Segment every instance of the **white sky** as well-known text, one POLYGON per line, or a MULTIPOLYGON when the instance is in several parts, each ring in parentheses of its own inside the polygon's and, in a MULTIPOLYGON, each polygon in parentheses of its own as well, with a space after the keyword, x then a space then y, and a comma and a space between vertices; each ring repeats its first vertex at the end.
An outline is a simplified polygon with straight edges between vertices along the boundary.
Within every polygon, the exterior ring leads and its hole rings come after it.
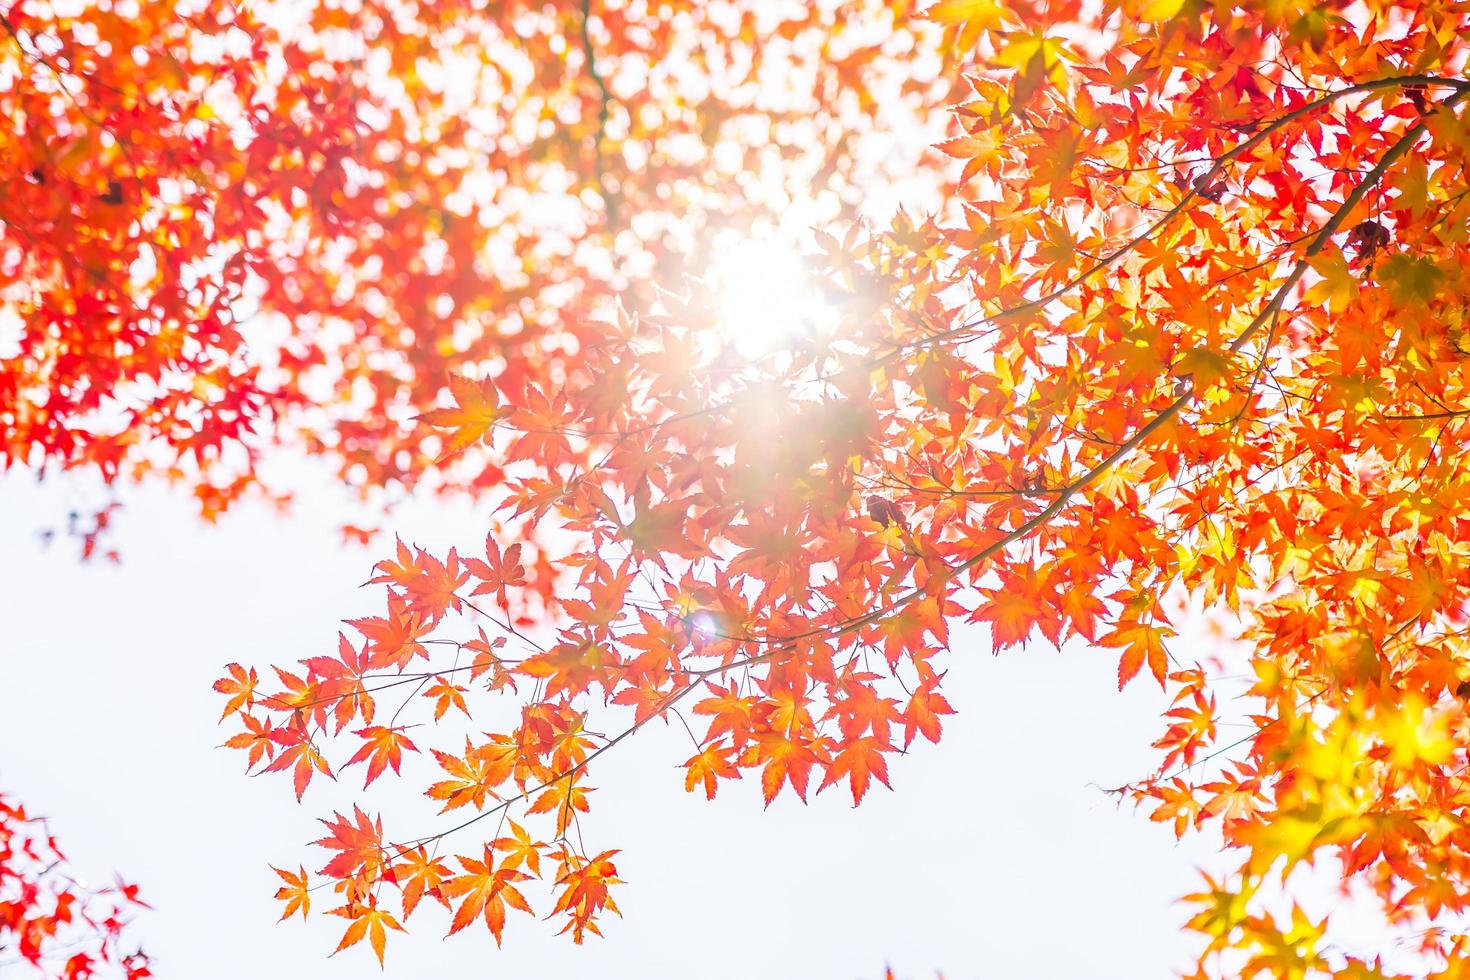
MULTIPOLYGON (((1186 964, 1194 941, 1178 931, 1186 912, 1175 900, 1195 887, 1207 842, 1176 844, 1170 831, 1099 792, 1149 771, 1164 697, 1147 678, 1115 692, 1116 651, 1034 649, 992 657, 983 630, 958 628, 944 692, 960 714, 945 720, 945 739, 891 762, 892 794, 878 784, 857 810, 844 786, 831 788, 806 807, 785 796, 763 813, 755 774, 721 790, 713 804, 683 790, 684 731, 654 726, 598 761, 588 847, 619 847, 621 918, 604 921, 605 938, 576 948, 553 924, 513 913, 501 951, 480 924, 445 942, 448 917, 423 911, 389 945, 385 977, 877 978, 890 963, 900 977, 1159 978, 1186 964)), ((386 547, 344 549, 338 534, 343 496, 324 479, 309 481, 289 519, 248 505, 211 528, 199 524, 188 496, 160 488, 129 492, 115 537, 124 564, 79 564, 72 542, 40 549, 35 530, 65 519, 67 484, 13 473, 0 481, 0 786, 48 816, 77 869, 104 883, 115 868, 139 884, 157 911, 143 914, 133 929, 163 978, 319 980, 380 975, 366 943, 328 960, 344 922, 319 916, 278 926, 273 864, 317 870, 326 860, 314 818, 351 800, 361 786, 361 766, 332 791, 316 780, 299 807, 282 775, 245 779, 242 754, 215 747, 234 730, 215 727, 222 700, 208 689, 228 660, 263 667, 333 652, 340 618, 373 612, 379 596, 356 589, 386 547)), ((484 525, 470 509, 432 501, 405 509, 389 522, 408 539, 432 547, 483 542, 484 525)), ((413 784, 385 779, 394 792, 417 792, 413 784)), ((32 976, 12 965, 0 977, 32 976)))

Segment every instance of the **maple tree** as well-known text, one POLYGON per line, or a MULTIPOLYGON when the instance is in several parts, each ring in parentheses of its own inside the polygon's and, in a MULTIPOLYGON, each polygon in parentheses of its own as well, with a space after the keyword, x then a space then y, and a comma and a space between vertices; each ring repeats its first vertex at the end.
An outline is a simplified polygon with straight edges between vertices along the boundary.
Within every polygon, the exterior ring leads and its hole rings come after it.
POLYGON ((1213 3, 1202 0, 772 4, 367 3, 283 10, 11 6, 0 102, 21 125, 0 137, 17 177, 0 204, 0 293, 19 340, 0 368, 4 464, 186 482, 211 518, 248 491, 285 498, 256 465, 276 445, 327 458, 346 484, 382 506, 415 489, 475 495, 493 515, 483 543, 436 554, 401 540, 373 569, 381 604, 348 621, 335 649, 268 670, 233 663, 215 688, 250 768, 289 774, 298 802, 318 777, 364 776, 363 803, 323 820, 323 868, 278 868, 286 915, 307 915, 323 887, 351 945, 375 951, 438 905, 449 934, 482 922, 497 941, 534 907, 579 942, 617 907, 617 848, 594 846, 597 759, 653 722, 688 729, 685 788, 710 798, 749 773, 766 801, 842 787, 859 804, 917 739, 938 742, 952 705, 942 686, 952 623, 984 623, 997 653, 1038 641, 1112 650, 1120 686, 1149 677, 1170 693, 1157 770, 1117 790, 1179 833, 1218 832, 1227 866, 1192 897, 1202 976, 1405 976, 1376 951, 1344 951, 1297 901, 1298 864, 1325 866, 1446 977, 1470 957, 1449 923, 1470 892, 1466 469, 1470 11, 1457 3, 1213 3), (1170 644, 1180 610, 1218 617, 1232 635, 1194 663, 1170 644), (929 198, 883 222, 858 220, 863 197, 916 172, 929 198), (917 160, 892 151, 893 131, 947 120, 948 138, 917 160), (442 808, 437 826, 395 825, 401 779, 442 808), (1249 735, 1221 741, 1221 702, 1245 704, 1249 735))
POLYGON ((0 966, 26 962, 49 976, 70 980, 117 976, 138 980, 152 976, 147 955, 140 950, 124 951, 123 936, 129 912, 143 905, 136 886, 120 881, 113 887, 91 888, 74 878, 65 858, 43 820, 32 816, 11 798, 0 793, 0 966))

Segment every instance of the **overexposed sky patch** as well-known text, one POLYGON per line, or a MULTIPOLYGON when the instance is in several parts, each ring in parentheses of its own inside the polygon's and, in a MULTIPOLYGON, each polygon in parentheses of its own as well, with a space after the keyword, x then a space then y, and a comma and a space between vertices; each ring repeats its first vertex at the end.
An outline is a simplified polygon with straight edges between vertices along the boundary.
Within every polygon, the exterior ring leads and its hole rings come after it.
MULTIPOLYGON (((803 806, 785 796, 764 812, 754 776, 723 788, 713 804, 682 789, 688 736, 677 727, 653 726, 597 763, 588 832, 595 847, 620 847, 622 918, 604 922, 606 937, 576 948, 549 923, 513 916, 501 951, 481 927, 443 941, 448 921, 429 910, 414 917, 411 937, 392 936, 384 977, 878 977, 887 963, 902 977, 1158 978, 1187 963, 1194 940, 1178 931, 1208 842, 1175 843, 1169 831, 1099 792, 1149 771, 1164 696, 1148 683, 1116 693, 1113 651, 1034 649, 992 657, 983 630, 958 628, 944 689, 957 710, 939 746, 922 743, 891 763, 892 794, 878 785, 859 809, 840 785, 803 806)), ((241 754, 215 748, 232 731, 215 726, 222 701, 208 689, 227 661, 264 666, 332 652, 340 619, 373 611, 379 597, 357 588, 386 546, 344 550, 340 542, 342 491, 303 467, 305 487, 290 518, 248 505, 211 528, 199 524, 189 497, 160 488, 127 492, 115 539, 124 563, 80 565, 67 541, 42 551, 34 532, 66 509, 64 484, 11 473, 0 484, 0 607, 6 615, 0 650, 0 785, 48 816, 77 867, 104 882, 115 868, 139 883, 155 909, 134 928, 163 978, 322 980, 380 975, 365 946, 329 959, 342 920, 320 916, 277 926, 272 864, 320 868, 326 852, 303 845, 321 834, 315 819, 360 797, 360 771, 331 786, 317 779, 299 807, 279 774, 246 779, 241 754)), ((403 509, 391 522, 407 539, 436 549, 482 542, 485 517, 470 506, 426 501, 403 509)), ((0 978, 28 976, 21 967, 0 967, 0 978)), ((398 781, 390 792, 417 793, 422 787, 398 781)))

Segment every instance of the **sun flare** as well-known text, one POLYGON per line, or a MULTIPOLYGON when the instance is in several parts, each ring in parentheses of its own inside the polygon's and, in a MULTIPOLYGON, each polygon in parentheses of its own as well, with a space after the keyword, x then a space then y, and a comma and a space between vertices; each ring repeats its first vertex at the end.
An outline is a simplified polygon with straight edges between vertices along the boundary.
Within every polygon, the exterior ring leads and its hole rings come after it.
POLYGON ((743 357, 757 358, 801 338, 829 334, 837 324, 837 310, 823 298, 798 251, 782 239, 772 238, 741 240, 715 261, 711 276, 718 293, 720 329, 743 357))

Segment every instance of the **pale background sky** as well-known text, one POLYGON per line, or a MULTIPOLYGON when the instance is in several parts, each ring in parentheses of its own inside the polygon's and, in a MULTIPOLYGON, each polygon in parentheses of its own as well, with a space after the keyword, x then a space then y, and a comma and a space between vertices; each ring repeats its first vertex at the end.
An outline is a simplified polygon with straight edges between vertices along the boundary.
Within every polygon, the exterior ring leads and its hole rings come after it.
MULTIPOLYGON (((363 977, 877 978, 887 963, 907 978, 1161 978, 1187 963, 1194 940, 1179 933, 1187 911, 1175 900, 1196 887, 1207 842, 1176 844, 1170 831, 1099 792, 1149 771, 1165 699, 1148 679, 1115 691, 1116 651, 1033 648, 993 657, 983 630, 957 628, 944 691, 959 713, 945 720, 945 739, 890 762, 894 793, 877 785, 857 810, 844 786, 830 789, 804 807, 786 795, 764 813, 754 775, 722 789, 714 803, 684 792, 680 764, 690 753, 687 734, 653 726, 597 762, 589 846, 623 848, 616 862, 627 884, 614 893, 626 916, 604 921, 605 938, 576 948, 553 924, 513 913, 501 951, 480 924, 445 941, 448 918, 431 911, 414 917, 411 936, 392 936, 383 974, 365 944, 328 959, 345 922, 317 915, 278 926, 271 864, 320 868, 327 852, 303 845, 321 834, 314 818, 352 799, 362 779, 346 777, 335 793, 314 783, 299 807, 282 776, 243 777, 243 754, 215 747, 234 730, 215 726, 223 701, 208 689, 229 660, 264 667, 333 652, 340 619, 373 611, 380 598, 357 588, 388 545, 344 549, 338 531, 344 497, 326 478, 309 478, 291 517, 246 505, 211 528, 199 523, 188 495, 159 487, 127 492, 114 537, 124 564, 81 564, 71 541, 40 548, 37 528, 62 521, 76 491, 14 471, 0 482, 0 787, 48 816, 77 869, 104 883, 115 869, 137 882, 156 911, 142 914, 133 928, 163 978, 308 980, 363 977)), ((468 507, 432 502, 405 508, 389 521, 407 540, 434 547, 482 543, 485 522, 468 507)), ((1201 655, 1186 643, 1173 649, 1183 661, 1201 655)), ((31 976, 11 966, 0 977, 31 976)))

